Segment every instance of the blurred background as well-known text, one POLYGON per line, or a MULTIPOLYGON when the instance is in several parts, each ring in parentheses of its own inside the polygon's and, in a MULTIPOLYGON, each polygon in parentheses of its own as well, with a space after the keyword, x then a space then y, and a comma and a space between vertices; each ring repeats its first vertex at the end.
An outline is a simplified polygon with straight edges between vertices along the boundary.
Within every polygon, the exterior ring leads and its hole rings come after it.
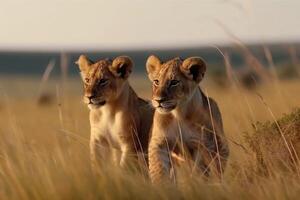
POLYGON ((0 69, 1 79, 17 77, 30 77, 41 78, 46 69, 47 75, 44 80, 57 77, 61 75, 65 76, 78 77, 78 71, 73 63, 80 54, 87 54, 93 59, 112 58, 119 55, 130 55, 135 62, 135 74, 145 73, 145 59, 151 54, 156 54, 165 60, 177 56, 184 58, 191 56, 200 56, 207 60, 209 73, 222 82, 226 71, 223 52, 230 62, 233 68, 244 74, 261 67, 266 68, 274 66, 282 78, 292 78, 299 75, 299 58, 300 16, 299 12, 300 2, 295 0, 246 0, 242 1, 234 0, 170 0, 158 1, 129 0, 119 1, 115 0, 105 1, 91 0, 87 2, 82 0, 53 1, 43 0, 12 0, 8 1, 1 1, 0 14, 0 69), (248 61, 253 55, 259 63, 248 61))

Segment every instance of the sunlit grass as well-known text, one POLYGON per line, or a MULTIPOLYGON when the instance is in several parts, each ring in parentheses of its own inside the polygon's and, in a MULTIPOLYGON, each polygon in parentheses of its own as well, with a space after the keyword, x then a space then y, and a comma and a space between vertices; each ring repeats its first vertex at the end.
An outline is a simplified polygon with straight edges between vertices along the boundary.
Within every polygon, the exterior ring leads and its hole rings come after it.
MULTIPOLYGON (((190 177, 184 173, 179 177, 177 186, 173 185, 158 186, 150 184, 149 180, 137 172, 119 170, 108 162, 99 175, 95 176, 91 170, 89 158, 89 131, 88 110, 80 99, 81 85, 80 80, 70 80, 64 91, 63 89, 56 90, 59 81, 53 81, 45 88, 49 93, 51 100, 46 104, 37 104, 36 94, 38 87, 38 82, 32 80, 13 79, 1 81, 0 100, 0 199, 183 199, 297 199, 300 194, 300 181, 296 171, 282 171, 275 166, 266 165, 268 171, 272 171, 272 176, 267 176, 258 170, 256 153, 249 147, 245 137, 247 132, 250 137, 255 133, 255 122, 269 120, 273 123, 284 113, 290 113, 294 107, 300 107, 300 81, 287 81, 276 84, 271 83, 263 85, 252 91, 246 90, 236 86, 225 88, 217 87, 208 82, 204 84, 205 91, 218 102, 223 116, 225 132, 229 142, 231 154, 223 182, 211 181, 205 182, 196 176, 190 177), (16 90, 12 92, 9 87, 16 90)), ((138 78, 131 81, 133 85, 142 96, 149 97, 150 86, 146 78, 138 78)), ((299 134, 299 129, 295 129, 295 134, 299 134)))

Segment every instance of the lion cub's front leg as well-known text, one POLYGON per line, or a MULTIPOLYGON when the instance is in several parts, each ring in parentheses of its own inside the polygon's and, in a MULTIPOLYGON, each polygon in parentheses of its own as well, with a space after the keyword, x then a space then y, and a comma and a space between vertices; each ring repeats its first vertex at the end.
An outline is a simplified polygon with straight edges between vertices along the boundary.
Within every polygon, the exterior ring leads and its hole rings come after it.
MULTIPOLYGON (((119 164, 120 164, 121 168, 129 167, 133 166, 137 166, 139 164, 138 161, 138 147, 139 143, 137 142, 138 138, 136 138, 129 136, 130 137, 125 137, 121 138, 121 142, 120 146, 121 150, 121 156, 119 164)), ((132 133, 131 135, 133 135, 132 133)))
POLYGON ((94 138, 96 137, 91 137, 90 140, 90 156, 92 169, 94 172, 98 172, 97 171, 102 164, 103 166, 103 161, 106 161, 109 157, 110 152, 109 150, 109 146, 107 141, 104 137, 94 138))
POLYGON ((161 182, 164 178, 167 178, 167 176, 171 176, 170 172, 171 166, 170 154, 168 146, 168 142, 166 138, 163 136, 156 136, 155 133, 155 129, 149 145, 149 172, 151 180, 153 183, 157 183, 161 182))
POLYGON ((121 152, 120 166, 123 168, 129 165, 129 161, 131 156, 135 154, 134 150, 128 145, 125 145, 121 147, 122 153, 121 152))

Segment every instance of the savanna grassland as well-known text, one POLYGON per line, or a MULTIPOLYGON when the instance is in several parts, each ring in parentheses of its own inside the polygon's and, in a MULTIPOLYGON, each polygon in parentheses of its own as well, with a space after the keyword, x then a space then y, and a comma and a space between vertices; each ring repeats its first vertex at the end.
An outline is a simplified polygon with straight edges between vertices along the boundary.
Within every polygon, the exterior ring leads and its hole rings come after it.
MULTIPOLYGON (((214 181, 204 181, 197 177, 179 173, 177 186, 173 185, 156 186, 151 184, 145 176, 133 171, 122 171, 114 167, 109 161, 99 176, 94 176, 90 168, 89 155, 89 131, 88 110, 81 100, 82 85, 79 79, 69 79, 63 84, 58 80, 52 80, 42 87, 43 97, 38 99, 38 95, 40 84, 39 79, 15 77, 2 77, 0 83, 0 199, 128 199, 277 199, 298 199, 300 195, 300 168, 298 154, 300 150, 300 111, 295 108, 300 107, 300 79, 280 81, 276 80, 261 84, 250 90, 244 88, 235 82, 232 86, 221 87, 207 81, 201 85, 205 93, 214 98, 219 104, 223 117, 225 132, 229 142, 231 155, 222 182, 214 181)), ((151 91, 149 81, 144 77, 133 76, 130 80, 133 86, 142 97, 149 97, 151 91)), ((205 80, 211 80, 208 75, 205 80)))

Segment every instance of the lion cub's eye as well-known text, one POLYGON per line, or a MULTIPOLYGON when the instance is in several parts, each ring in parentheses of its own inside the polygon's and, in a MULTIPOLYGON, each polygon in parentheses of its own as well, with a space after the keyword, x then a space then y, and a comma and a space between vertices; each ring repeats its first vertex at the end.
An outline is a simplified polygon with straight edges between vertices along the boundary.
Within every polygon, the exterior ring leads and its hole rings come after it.
POLYGON ((159 85, 159 80, 153 80, 154 85, 157 86, 159 85))
POLYGON ((98 82, 98 84, 103 86, 107 84, 108 83, 108 79, 100 79, 98 82))
POLYGON ((180 81, 178 80, 171 80, 170 85, 171 86, 177 86, 178 85, 180 81))

